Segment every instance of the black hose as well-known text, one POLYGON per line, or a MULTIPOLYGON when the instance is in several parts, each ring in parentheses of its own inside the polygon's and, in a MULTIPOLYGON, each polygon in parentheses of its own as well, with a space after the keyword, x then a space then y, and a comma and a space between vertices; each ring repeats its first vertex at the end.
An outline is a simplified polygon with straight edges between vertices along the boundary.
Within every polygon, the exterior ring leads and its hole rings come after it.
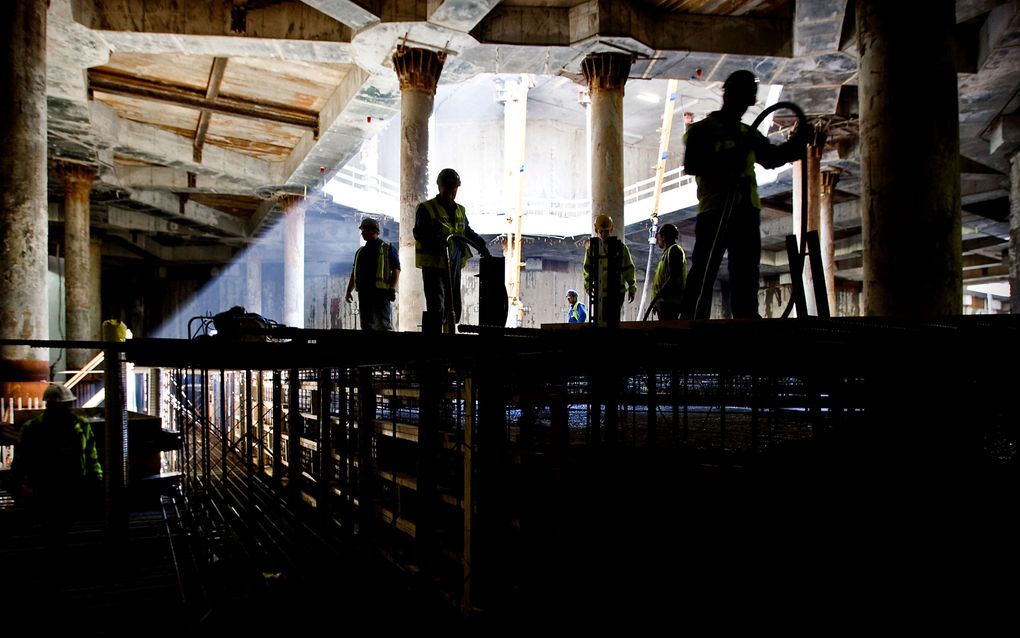
MULTIPOLYGON (((804 112, 797 104, 787 101, 781 101, 764 108, 753 121, 751 128, 757 128, 765 118, 774 111, 785 108, 794 112, 798 119, 798 128, 809 126, 804 112)), ((807 165, 806 161, 801 161, 801 228, 799 252, 803 255, 806 251, 807 217, 807 165)), ((782 319, 788 317, 794 305, 792 294, 782 315, 782 319)))
MULTIPOLYGON (((707 263, 711 264, 717 247, 718 239, 727 225, 735 202, 736 190, 731 190, 728 194, 713 241, 708 254, 707 263)), ((781 101, 767 107, 760 112, 751 125, 751 129, 756 129, 767 115, 778 109, 787 108, 793 111, 798 118, 799 126, 808 126, 804 112, 797 104, 787 101, 781 101)), ((696 318, 702 299, 702 295, 705 283, 703 279, 698 289, 698 297, 695 301, 692 318, 696 318)), ((802 210, 806 210, 806 193, 803 188, 806 183, 806 164, 802 161, 802 210)), ((804 230, 801 234, 802 245, 800 251, 804 253, 804 236, 806 232, 806 214, 802 218, 802 226, 804 230)), ((783 314, 784 319, 788 315, 792 308, 792 298, 783 314)), ((708 272, 706 268, 705 275, 707 277, 708 272)))

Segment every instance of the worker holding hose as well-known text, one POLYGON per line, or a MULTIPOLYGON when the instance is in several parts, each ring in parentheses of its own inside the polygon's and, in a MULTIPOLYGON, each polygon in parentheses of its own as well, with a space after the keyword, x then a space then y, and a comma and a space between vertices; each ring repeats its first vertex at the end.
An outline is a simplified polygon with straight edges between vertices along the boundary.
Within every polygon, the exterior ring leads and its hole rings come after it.
POLYGON ((682 319, 708 319, 711 310, 712 293, 723 253, 728 251, 731 307, 734 318, 760 318, 758 308, 759 267, 761 246, 760 231, 760 205, 754 169, 755 162, 770 169, 803 158, 805 148, 813 136, 813 129, 802 120, 791 140, 775 146, 756 129, 741 122, 741 118, 757 98, 758 81, 750 71, 739 70, 732 73, 723 84, 723 106, 689 128, 684 137, 685 149, 684 171, 696 177, 699 204, 695 231, 696 235, 681 313, 682 319))
POLYGON ((424 296, 428 318, 423 318, 423 331, 428 332, 445 325, 447 331, 453 332, 455 324, 460 321, 462 307, 461 294, 461 272, 472 255, 471 246, 477 249, 483 258, 491 256, 484 240, 469 225, 464 206, 455 201, 461 181, 458 173, 452 168, 444 168, 437 176, 438 194, 433 198, 420 202, 416 209, 413 233, 415 240, 415 264, 422 272, 424 296))

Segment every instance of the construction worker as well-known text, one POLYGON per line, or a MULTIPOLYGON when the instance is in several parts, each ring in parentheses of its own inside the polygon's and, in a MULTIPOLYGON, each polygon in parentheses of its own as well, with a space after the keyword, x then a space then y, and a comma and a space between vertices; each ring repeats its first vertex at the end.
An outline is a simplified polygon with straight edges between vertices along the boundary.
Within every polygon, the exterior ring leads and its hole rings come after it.
POLYGON ((423 201, 417 205, 413 235, 415 239, 415 264, 422 272, 423 283, 428 319, 422 321, 426 332, 434 326, 446 325, 448 331, 452 332, 461 315, 461 271, 472 254, 469 244, 475 247, 483 258, 491 256, 485 242, 469 225, 464 207, 454 201, 462 179, 453 168, 444 168, 437 177, 438 194, 435 198, 423 201))
POLYGON ((679 317, 686 283, 686 255, 681 245, 677 243, 678 229, 672 224, 663 224, 656 233, 656 244, 662 251, 654 276, 652 292, 652 305, 659 320, 674 320, 679 317))
POLYGON ((629 302, 633 302, 637 291, 633 259, 627 246, 617 238, 611 236, 614 227, 612 219, 607 214, 600 214, 595 218, 594 227, 597 235, 586 249, 583 266, 583 272, 585 288, 591 298, 595 299, 595 321, 605 321, 618 322, 622 308, 623 297, 626 293, 629 302), (595 268, 598 268, 598 290, 594 290, 595 268), (609 282, 610 273, 615 273, 614 282, 609 282), (598 253, 594 254, 593 246, 598 244, 598 253))
POLYGON ((805 147, 812 137, 810 127, 797 133, 786 143, 774 146, 758 131, 741 122, 741 118, 748 108, 756 102, 758 81, 750 71, 740 70, 732 73, 724 83, 722 107, 689 127, 684 137, 685 149, 684 169, 687 174, 696 176, 699 203, 696 224, 696 236, 686 294, 683 301, 681 315, 683 319, 707 319, 710 315, 713 288, 723 254, 728 251, 732 316, 739 318, 759 317, 758 304, 760 249, 760 204, 754 170, 755 162, 766 168, 774 168, 803 157, 805 147))
POLYGON ((392 331, 392 303, 396 298, 396 288, 400 273, 400 265, 398 253, 394 246, 380 239, 380 228, 377 220, 365 216, 359 227, 365 245, 356 250, 352 273, 346 291, 346 302, 352 302, 354 289, 358 291, 360 324, 363 330, 375 330, 392 331))
POLYGON ((52 549, 62 549, 67 531, 78 515, 82 499, 89 484, 98 485, 104 475, 98 458, 95 438, 88 420, 72 411, 71 405, 76 396, 62 384, 50 384, 43 393, 44 411, 28 420, 21 427, 12 465, 12 477, 21 499, 41 520, 47 545, 52 549))
POLYGON ((585 323, 587 319, 587 315, 585 307, 578 299, 578 294, 576 290, 572 289, 568 289, 566 293, 566 297, 569 306, 567 315, 568 323, 585 323))

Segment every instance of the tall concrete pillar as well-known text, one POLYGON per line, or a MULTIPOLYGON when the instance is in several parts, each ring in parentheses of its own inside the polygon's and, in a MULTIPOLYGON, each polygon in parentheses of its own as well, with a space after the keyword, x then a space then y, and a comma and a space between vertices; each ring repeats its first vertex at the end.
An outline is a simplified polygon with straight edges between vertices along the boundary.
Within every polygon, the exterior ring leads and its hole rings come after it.
MULTIPOLYGON (((65 297, 65 335, 68 340, 88 340, 95 336, 90 324, 91 308, 94 304, 91 294, 90 225, 90 192, 97 173, 94 167, 73 163, 59 163, 58 172, 64 188, 64 259, 65 297)), ((83 349, 67 349, 67 369, 79 370, 94 356, 93 352, 83 349)))
MULTIPOLYGON (((821 157, 824 147, 824 138, 816 136, 816 140, 807 147, 804 160, 795 162, 793 168, 793 233, 797 238, 797 245, 801 247, 803 240, 802 234, 805 229, 804 219, 806 215, 806 232, 820 231, 821 168, 821 157), (801 161, 806 165, 806 170, 802 171, 801 161), (806 188, 806 198, 800 195, 806 188), (806 173, 806 183, 801 173, 806 173), (806 200, 806 212, 803 208, 806 200)), ((805 258, 802 276, 807 311, 810 316, 817 316, 817 304, 814 293, 813 281, 815 274, 811 270, 810 261, 805 258)))
POLYGON ((305 198, 299 195, 286 195, 280 200, 284 210, 284 228, 283 232, 284 250, 283 323, 288 327, 304 328, 304 319, 305 315, 304 300, 305 213, 307 204, 305 198))
POLYGON ((1010 314, 1020 314, 1020 151, 1010 156, 1010 193, 1009 197, 1010 205, 1009 272, 1010 296, 1010 314))
POLYGON ((857 26, 860 61, 859 100, 864 299, 864 315, 924 319, 962 313, 961 198, 960 193, 958 95, 954 56, 955 1, 935 0, 926 4, 923 12, 905 13, 896 4, 880 0, 857 0, 857 26), (922 39, 902 37, 910 32, 926 34, 922 39))
POLYGON ((504 101, 504 188, 506 209, 513 212, 512 222, 507 234, 506 273, 506 284, 510 311, 508 321, 510 326, 520 326, 524 316, 521 288, 521 270, 523 263, 522 227, 524 208, 527 113, 528 92, 533 85, 531 78, 522 74, 519 80, 508 79, 504 82, 502 93, 504 101))
POLYGON ((595 53, 587 56, 582 62, 581 69, 588 86, 592 124, 591 161, 592 217, 605 213, 612 218, 614 225, 613 236, 624 238, 624 156, 623 133, 623 105, 624 87, 633 61, 631 55, 620 53, 595 53))
POLYGON ((245 307, 247 311, 262 315, 262 256, 261 252, 258 248, 254 247, 248 251, 245 263, 245 307))
POLYGON ((839 168, 820 172, 819 229, 819 236, 822 262, 829 308, 831 317, 837 316, 835 282, 836 267, 835 262, 834 239, 834 219, 833 196, 840 173, 839 168))
MULTIPOLYGON (((47 339, 49 322, 47 292, 47 132, 46 71, 47 3, 27 0, 2 3, 0 10, 0 88, 0 139, 3 145, 0 151, 0 287, 0 337, 11 339, 47 339)), ((40 397, 44 380, 48 378, 49 354, 47 349, 33 349, 23 346, 4 346, 1 350, 0 380, 8 386, 2 390, 4 396, 40 397)))
POLYGON ((102 250, 102 239, 95 237, 90 237, 89 253, 90 295, 93 302, 89 307, 89 312, 90 340, 101 340, 102 311, 101 296, 102 250))
POLYGON ((399 279, 397 331, 412 331, 420 326, 424 303, 422 277, 414 269, 415 257, 413 230, 416 206, 428 196, 428 161, 429 139, 428 122, 432 112, 436 88, 446 59, 445 53, 422 49, 399 46, 392 59, 401 87, 401 133, 399 256, 404 275, 399 279))

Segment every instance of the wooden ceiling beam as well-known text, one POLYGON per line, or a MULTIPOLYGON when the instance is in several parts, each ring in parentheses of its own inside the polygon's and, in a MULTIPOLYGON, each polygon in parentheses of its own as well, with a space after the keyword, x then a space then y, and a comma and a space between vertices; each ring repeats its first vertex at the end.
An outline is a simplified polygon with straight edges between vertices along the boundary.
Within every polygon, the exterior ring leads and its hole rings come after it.
MULTIPOLYGON (((206 99, 214 99, 218 97, 224 74, 228 58, 222 57, 214 57, 206 90, 206 99)), ((211 117, 211 111, 207 109, 202 109, 196 130, 194 144, 194 161, 198 162, 202 161, 202 150, 211 117)))
POLYGON ((88 72, 91 90, 135 98, 168 103, 180 106, 251 119, 270 121, 313 130, 317 133, 319 122, 317 113, 284 108, 221 96, 210 98, 206 96, 206 91, 170 85, 125 75, 90 68, 88 72))

